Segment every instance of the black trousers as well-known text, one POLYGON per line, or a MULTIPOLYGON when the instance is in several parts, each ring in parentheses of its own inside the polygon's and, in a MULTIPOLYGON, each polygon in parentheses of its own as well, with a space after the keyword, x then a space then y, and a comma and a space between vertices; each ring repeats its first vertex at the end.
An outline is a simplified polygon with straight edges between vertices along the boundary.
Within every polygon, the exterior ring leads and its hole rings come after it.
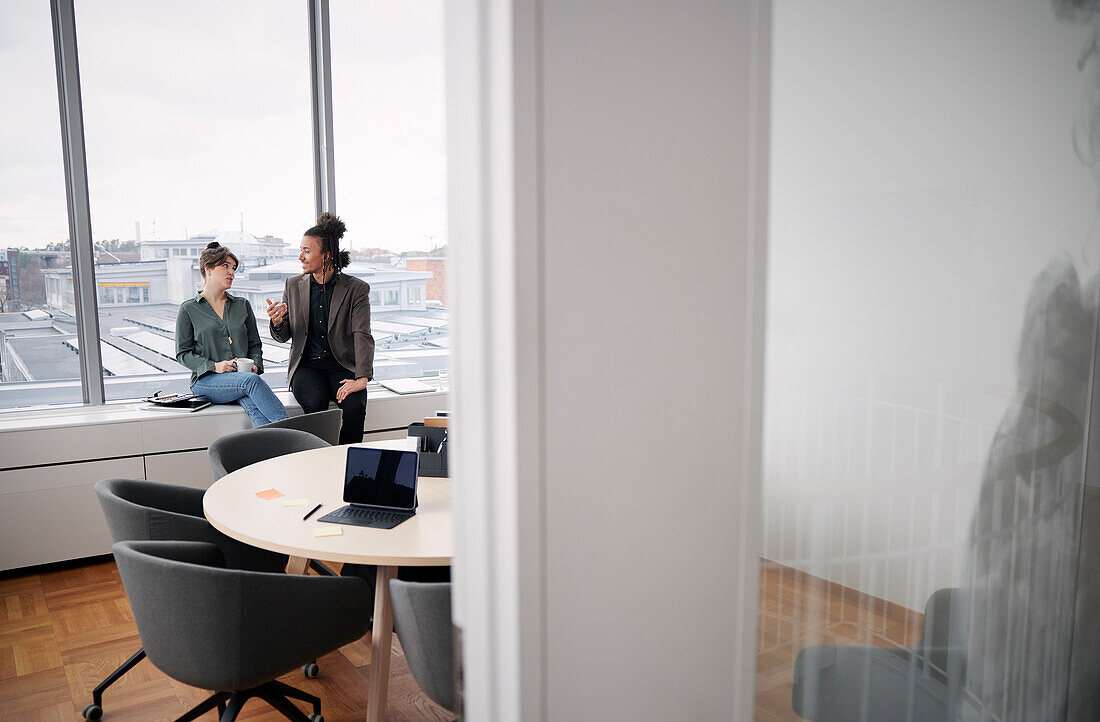
MULTIPOLYGON (((342 379, 354 379, 354 373, 340 365, 332 357, 320 359, 302 359, 291 380, 291 389, 294 397, 306 413, 328 410, 330 401, 334 401, 342 379)), ((359 443, 363 441, 367 394, 365 389, 348 395, 343 401, 337 404, 342 410, 342 423, 339 440, 339 444, 359 443)))

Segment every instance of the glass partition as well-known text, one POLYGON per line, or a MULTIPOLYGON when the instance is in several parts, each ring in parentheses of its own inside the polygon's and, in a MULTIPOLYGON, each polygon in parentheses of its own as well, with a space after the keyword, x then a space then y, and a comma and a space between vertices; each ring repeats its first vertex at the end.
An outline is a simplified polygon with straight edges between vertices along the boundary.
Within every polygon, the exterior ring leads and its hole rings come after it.
POLYGON ((756 718, 763 720, 1100 720, 1096 682, 1097 594, 1095 468, 1086 469, 1100 263, 1097 216, 1100 98, 1095 2, 1008 0, 966 2, 778 2, 774 6, 763 553, 759 615, 756 718))

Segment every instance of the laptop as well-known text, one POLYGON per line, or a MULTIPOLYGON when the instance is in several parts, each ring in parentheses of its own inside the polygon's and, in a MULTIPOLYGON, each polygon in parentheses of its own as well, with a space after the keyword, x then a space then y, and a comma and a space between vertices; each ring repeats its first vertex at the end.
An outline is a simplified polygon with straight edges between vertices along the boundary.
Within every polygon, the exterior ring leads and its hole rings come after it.
POLYGON ((385 529, 391 529, 413 516, 417 506, 418 453, 414 451, 357 447, 348 447, 344 485, 343 500, 349 504, 322 517, 318 521, 385 529))

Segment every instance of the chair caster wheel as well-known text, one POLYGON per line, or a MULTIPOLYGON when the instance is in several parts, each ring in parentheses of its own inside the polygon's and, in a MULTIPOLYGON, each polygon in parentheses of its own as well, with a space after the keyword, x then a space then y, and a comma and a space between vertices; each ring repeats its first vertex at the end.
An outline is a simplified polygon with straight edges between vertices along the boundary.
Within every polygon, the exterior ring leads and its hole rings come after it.
POLYGON ((320 714, 314 714, 310 716, 310 722, 324 722, 324 717, 320 714))
POLYGON ((317 678, 319 674, 319 667, 315 661, 302 666, 301 670, 304 676, 309 679, 317 678))
POLYGON ((103 710, 101 706, 94 703, 91 703, 83 709, 82 714, 83 718, 87 720, 100 720, 103 715, 103 710))

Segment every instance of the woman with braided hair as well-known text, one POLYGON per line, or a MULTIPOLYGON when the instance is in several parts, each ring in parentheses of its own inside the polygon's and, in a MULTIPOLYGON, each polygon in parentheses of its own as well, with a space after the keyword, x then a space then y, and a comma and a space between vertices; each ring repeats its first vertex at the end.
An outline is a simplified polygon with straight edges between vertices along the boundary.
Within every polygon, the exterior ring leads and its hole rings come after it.
POLYGON ((357 443, 363 440, 367 383, 372 379, 375 343, 371 333, 369 283, 341 272, 350 262, 349 253, 338 246, 347 226, 337 217, 327 212, 321 214, 315 225, 306 231, 301 241, 299 258, 303 274, 287 278, 281 303, 274 303, 267 298, 271 337, 291 344, 288 372, 288 381, 294 396, 306 413, 325 410, 333 399, 343 411, 340 444, 357 443))

